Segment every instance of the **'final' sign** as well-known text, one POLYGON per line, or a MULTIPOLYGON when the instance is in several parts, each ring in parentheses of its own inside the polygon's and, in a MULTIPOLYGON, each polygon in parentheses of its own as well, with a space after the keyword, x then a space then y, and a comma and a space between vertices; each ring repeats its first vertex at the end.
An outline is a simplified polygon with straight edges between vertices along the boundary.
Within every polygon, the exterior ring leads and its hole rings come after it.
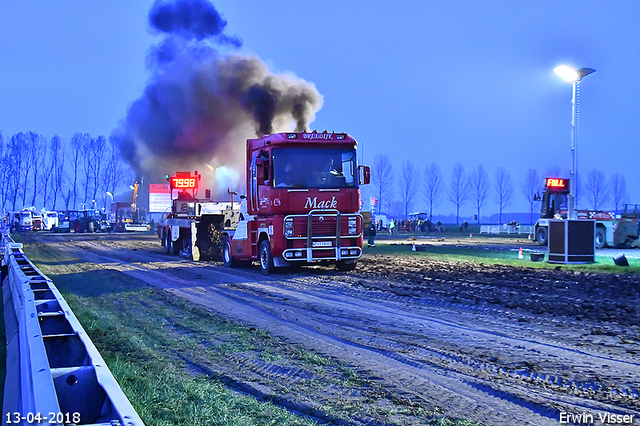
POLYGON ((555 178, 545 178, 545 188, 550 191, 564 192, 569 190, 569 179, 555 178))

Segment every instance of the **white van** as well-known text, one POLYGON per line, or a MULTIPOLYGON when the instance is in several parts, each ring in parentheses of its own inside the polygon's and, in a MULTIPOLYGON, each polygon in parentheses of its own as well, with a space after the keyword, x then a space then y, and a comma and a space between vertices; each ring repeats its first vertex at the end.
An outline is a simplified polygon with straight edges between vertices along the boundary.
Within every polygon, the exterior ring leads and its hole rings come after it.
POLYGON ((58 213, 54 211, 43 211, 42 214, 43 230, 50 230, 55 227, 58 227, 58 213))

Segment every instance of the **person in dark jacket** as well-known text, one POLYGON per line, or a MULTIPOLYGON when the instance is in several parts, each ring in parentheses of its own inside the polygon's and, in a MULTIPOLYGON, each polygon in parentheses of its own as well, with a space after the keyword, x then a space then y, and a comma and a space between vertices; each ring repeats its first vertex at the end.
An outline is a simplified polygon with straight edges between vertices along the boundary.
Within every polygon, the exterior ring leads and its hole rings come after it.
POLYGON ((375 247, 375 242, 374 242, 376 234, 376 225, 374 221, 373 220, 370 222, 369 229, 368 247, 375 247))

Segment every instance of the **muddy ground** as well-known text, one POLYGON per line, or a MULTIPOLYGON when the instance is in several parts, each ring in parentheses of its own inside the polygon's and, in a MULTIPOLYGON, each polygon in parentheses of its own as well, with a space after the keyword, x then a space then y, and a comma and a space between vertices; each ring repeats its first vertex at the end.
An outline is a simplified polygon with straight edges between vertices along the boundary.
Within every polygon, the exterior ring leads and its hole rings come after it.
MULTIPOLYGON (((600 274, 439 261, 410 255, 390 256, 367 251, 355 271, 344 273, 325 267, 304 268, 264 277, 256 266, 243 269, 226 269, 216 262, 195 262, 163 253, 159 240, 151 235, 63 235, 41 234, 29 237, 25 244, 44 244, 78 258, 77 268, 98 266, 129 275, 198 304, 220 315, 269 331, 282 339, 343 362, 363 379, 358 391, 346 393, 336 388, 299 392, 300 384, 314 373, 286 367, 286 360, 260 361, 248 354, 236 354, 223 364, 210 365, 203 359, 190 361, 231 386, 333 424, 411 425, 426 424, 422 408, 491 425, 556 425, 571 414, 592 416, 598 425, 600 414, 628 415, 633 424, 640 424, 640 276, 600 274), (317 408, 333 399, 354 405, 349 421, 339 420, 317 408)), ((473 243, 490 244, 477 238, 473 243)))

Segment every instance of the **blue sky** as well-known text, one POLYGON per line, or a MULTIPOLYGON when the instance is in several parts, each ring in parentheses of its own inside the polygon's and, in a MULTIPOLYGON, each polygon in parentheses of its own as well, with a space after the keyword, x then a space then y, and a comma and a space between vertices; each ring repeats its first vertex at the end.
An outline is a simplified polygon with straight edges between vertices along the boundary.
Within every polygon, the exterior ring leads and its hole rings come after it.
MULTIPOLYGON (((454 163, 461 162, 468 171, 480 164, 493 176, 496 167, 504 166, 511 174, 516 188, 514 199, 506 211, 528 211, 519 189, 527 169, 533 167, 542 175, 553 166, 569 173, 570 157, 571 86, 552 72, 558 64, 596 68, 596 73, 585 78, 581 84, 579 170, 583 180, 590 169, 599 168, 608 179, 615 171, 625 175, 631 202, 640 202, 638 181, 640 90, 635 74, 640 68, 640 1, 619 1, 287 1, 216 0, 213 4, 227 22, 225 33, 242 40, 241 54, 257 54, 275 74, 288 72, 315 85, 324 102, 310 128, 348 132, 360 142, 366 164, 372 164, 375 154, 389 154, 399 175, 402 161, 411 160, 421 171, 432 161, 439 163, 447 183, 454 163)), ((150 48, 162 38, 149 30, 148 14, 152 1, 0 0, 0 129, 5 137, 24 130, 70 138, 75 131, 108 136, 126 115, 128 106, 141 96, 150 74, 144 63, 150 48)), ((443 198, 437 209, 448 214, 454 206, 443 198)), ((498 207, 492 195, 482 211, 495 212, 498 207)), ((426 207, 419 196, 414 210, 426 207)), ((474 213, 470 203, 462 212, 474 213)))

